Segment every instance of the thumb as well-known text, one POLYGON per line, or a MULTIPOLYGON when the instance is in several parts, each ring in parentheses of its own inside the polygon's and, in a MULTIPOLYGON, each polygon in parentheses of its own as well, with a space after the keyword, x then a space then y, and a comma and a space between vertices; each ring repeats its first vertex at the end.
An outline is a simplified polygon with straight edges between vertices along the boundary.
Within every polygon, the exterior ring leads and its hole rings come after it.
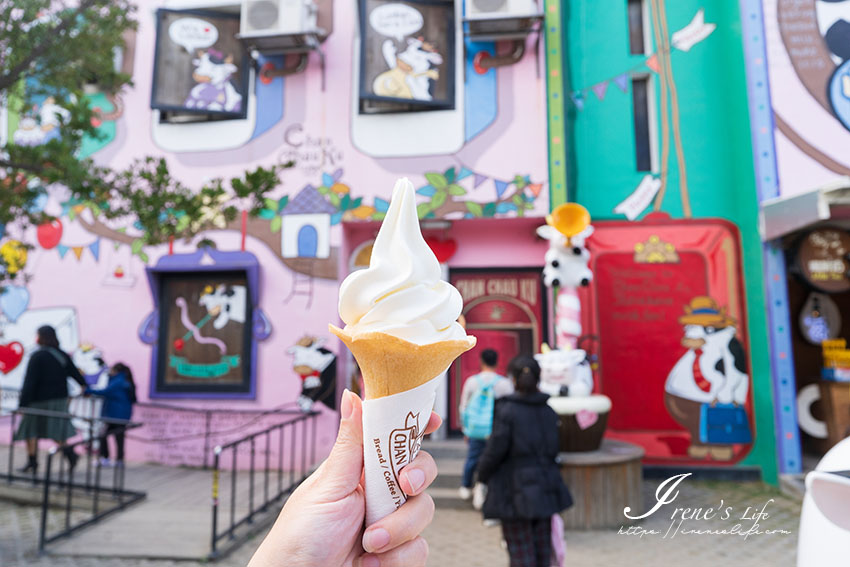
POLYGON ((362 402, 358 396, 346 389, 343 393, 340 406, 340 414, 341 418, 338 436, 329 456, 322 466, 322 485, 327 496, 331 500, 342 498, 355 490, 360 482, 363 470, 362 402))

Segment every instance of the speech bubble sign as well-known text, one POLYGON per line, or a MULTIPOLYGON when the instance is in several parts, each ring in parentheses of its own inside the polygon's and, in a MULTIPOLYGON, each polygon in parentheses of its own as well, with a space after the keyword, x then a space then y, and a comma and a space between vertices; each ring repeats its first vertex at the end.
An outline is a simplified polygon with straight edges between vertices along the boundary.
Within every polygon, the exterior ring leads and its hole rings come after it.
POLYGON ((369 18, 370 26, 377 32, 386 36, 393 37, 399 41, 403 41, 404 37, 415 33, 421 29, 424 23, 423 16, 419 11, 407 5, 396 3, 381 5, 370 12, 369 18))
POLYGON ((198 18, 186 17, 173 21, 169 27, 169 37, 177 44, 185 48, 188 52, 193 54, 198 49, 203 49, 211 46, 218 40, 218 31, 216 27, 210 23, 198 18))

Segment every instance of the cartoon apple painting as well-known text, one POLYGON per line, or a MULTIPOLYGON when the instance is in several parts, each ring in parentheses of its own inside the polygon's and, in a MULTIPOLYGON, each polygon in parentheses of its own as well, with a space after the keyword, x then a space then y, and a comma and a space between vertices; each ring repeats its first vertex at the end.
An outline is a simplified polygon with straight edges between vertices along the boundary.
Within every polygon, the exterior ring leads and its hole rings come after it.
POLYGON ((58 219, 54 219, 42 224, 37 227, 37 239, 42 248, 47 250, 55 248, 60 242, 63 231, 63 227, 61 221, 58 219))

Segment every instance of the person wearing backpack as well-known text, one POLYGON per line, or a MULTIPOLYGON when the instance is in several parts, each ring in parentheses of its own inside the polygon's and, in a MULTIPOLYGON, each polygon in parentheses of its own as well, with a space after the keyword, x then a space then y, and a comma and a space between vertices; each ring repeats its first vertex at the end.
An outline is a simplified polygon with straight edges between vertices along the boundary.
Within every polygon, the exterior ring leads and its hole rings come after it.
MULTIPOLYGON (((498 361, 498 353, 492 349, 485 349, 480 354, 481 371, 467 379, 463 387, 459 407, 464 435, 468 441, 468 453, 463 472, 462 484, 459 490, 460 497, 464 500, 469 500, 473 495, 474 472, 492 429, 495 400, 513 393, 514 389, 512 382, 496 372, 498 361)), ((484 485, 475 485, 475 490, 480 493, 475 500, 483 502, 484 485)))
POLYGON ((556 521, 557 534, 553 534, 553 516, 572 506, 572 497, 561 476, 557 458, 559 450, 558 431, 558 416, 547 404, 548 395, 539 391, 540 367, 532 356, 520 355, 512 360, 508 367, 508 373, 515 382, 516 392, 500 401, 496 408, 492 433, 478 466, 479 480, 489 485, 482 515, 488 519, 498 519, 501 523, 503 537, 507 544, 511 567, 551 567, 553 535, 563 538, 563 525, 556 521))

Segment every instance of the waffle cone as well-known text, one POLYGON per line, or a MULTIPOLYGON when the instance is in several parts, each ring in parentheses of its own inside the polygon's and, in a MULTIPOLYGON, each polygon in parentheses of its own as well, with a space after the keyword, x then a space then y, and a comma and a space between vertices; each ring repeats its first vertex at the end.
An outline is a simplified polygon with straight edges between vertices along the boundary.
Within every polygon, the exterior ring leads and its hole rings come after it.
POLYGON ((385 333, 373 332, 360 334, 355 338, 345 331, 333 325, 329 325, 330 331, 342 340, 353 354, 360 367, 365 386, 367 399, 381 398, 415 388, 427 382, 446 370, 456 357, 474 347, 476 341, 475 337, 469 336, 462 340, 450 340, 422 345, 416 344, 385 333))

